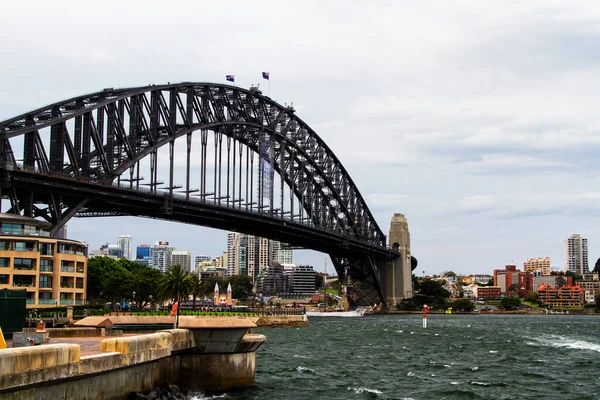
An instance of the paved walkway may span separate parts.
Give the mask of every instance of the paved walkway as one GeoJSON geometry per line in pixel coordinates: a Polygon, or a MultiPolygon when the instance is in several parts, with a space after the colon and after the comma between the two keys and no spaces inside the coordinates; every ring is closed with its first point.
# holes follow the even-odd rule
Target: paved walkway
{"type": "MultiPolygon", "coordinates": [[[[87,356],[96,354],[100,354],[100,345],[101,341],[105,339],[129,336],[137,336],[134,334],[126,334],[121,336],[88,337],[59,338],[51,338],[47,344],[59,344],[63,343],[76,344],[80,345],[80,356],[87,356]]],[[[7,342],[7,348],[12,348],[12,341],[10,338],[7,342]]]]}

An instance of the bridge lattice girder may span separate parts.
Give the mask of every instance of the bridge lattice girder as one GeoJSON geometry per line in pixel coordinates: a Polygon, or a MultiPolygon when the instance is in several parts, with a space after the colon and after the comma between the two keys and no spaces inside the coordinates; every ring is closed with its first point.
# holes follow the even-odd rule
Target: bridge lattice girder
{"type": "MultiPolygon", "coordinates": [[[[0,123],[0,159],[6,171],[19,170],[76,181],[118,186],[122,189],[143,191],[141,185],[148,185],[148,195],[166,195],[173,200],[178,188],[188,201],[195,195],[203,202],[240,211],[257,212],[288,223],[309,226],[362,245],[378,257],[387,252],[385,236],[377,224],[366,203],[344,167],[324,141],[305,123],[297,117],[293,108],[280,105],[253,88],[247,90],[232,86],[207,83],[182,83],[175,84],[106,90],[73,98],[38,109],[0,123]],[[185,137],[185,183],[180,186],[175,182],[175,141],[185,137]],[[169,164],[166,187],[159,178],[159,151],[164,146],[168,146],[169,164]],[[192,158],[200,160],[200,182],[198,188],[193,188],[191,180],[192,158]],[[197,132],[200,137],[200,155],[192,153],[192,135],[197,132]],[[222,156],[227,154],[225,183],[221,182],[222,156]],[[276,194],[271,170],[279,175],[280,191],[276,194]],[[149,178],[141,177],[145,163],[149,166],[149,178]],[[15,151],[22,151],[22,162],[17,162],[15,151]],[[208,156],[214,146],[214,159],[208,156]]],[[[71,198],[66,193],[59,198],[48,192],[48,200],[41,200],[38,188],[15,195],[15,186],[5,184],[1,194],[12,201],[10,212],[43,217],[59,226],[74,215],[116,215],[115,209],[93,201],[93,197],[71,198]],[[43,209],[37,204],[46,202],[47,207],[43,209]]],[[[362,269],[381,295],[379,265],[362,269]]],[[[334,260],[339,274],[342,263],[334,260]]]]}

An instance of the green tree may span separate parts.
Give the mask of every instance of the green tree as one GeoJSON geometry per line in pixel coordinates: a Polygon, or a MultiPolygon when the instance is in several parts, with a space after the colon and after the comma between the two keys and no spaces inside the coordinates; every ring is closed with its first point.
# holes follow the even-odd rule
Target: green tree
{"type": "Polygon", "coordinates": [[[507,295],[509,296],[518,297],[519,289],[518,284],[516,283],[512,283],[507,290],[507,295]]]}
{"type": "Polygon", "coordinates": [[[189,275],[190,287],[190,293],[192,297],[192,310],[195,310],[196,303],[196,299],[202,296],[203,288],[200,278],[199,274],[193,273],[189,275]]]}
{"type": "Polygon", "coordinates": [[[452,271],[448,271],[443,274],[443,277],[455,278],[458,275],[454,272],[452,271]]]}
{"type": "Polygon", "coordinates": [[[524,300],[531,303],[537,303],[539,302],[539,298],[538,293],[531,291],[530,291],[525,295],[524,300]]]}
{"type": "Polygon", "coordinates": [[[229,283],[231,284],[232,292],[232,297],[238,299],[253,296],[253,286],[252,279],[247,275],[235,275],[230,278],[229,283]]]}
{"type": "Polygon", "coordinates": [[[458,299],[451,303],[452,305],[453,310],[461,311],[465,311],[469,312],[474,310],[474,303],[469,300],[465,298],[460,298],[462,299],[458,299]]]}
{"type": "Polygon", "coordinates": [[[165,298],[172,299],[173,301],[178,303],[176,314],[176,318],[174,326],[176,329],[178,326],[180,305],[181,307],[181,301],[187,299],[192,290],[192,284],[188,272],[184,270],[184,268],[177,264],[169,267],[160,284],[160,293],[165,298]]]}
{"type": "Polygon", "coordinates": [[[322,289],[324,284],[324,279],[323,275],[319,274],[315,274],[315,289],[318,290],[322,289]]]}
{"type": "Polygon", "coordinates": [[[517,297],[505,297],[501,299],[501,303],[505,310],[515,310],[521,307],[521,300],[517,297]]]}
{"type": "Polygon", "coordinates": [[[226,281],[220,277],[213,275],[202,281],[202,296],[212,297],[216,283],[221,290],[226,287],[226,281]]]}
{"type": "Polygon", "coordinates": [[[562,276],[558,276],[555,281],[556,283],[556,288],[559,288],[565,285],[567,285],[567,280],[562,276]]]}
{"type": "Polygon", "coordinates": [[[600,294],[596,294],[595,296],[595,300],[596,312],[599,312],[600,310],[600,294]]]}

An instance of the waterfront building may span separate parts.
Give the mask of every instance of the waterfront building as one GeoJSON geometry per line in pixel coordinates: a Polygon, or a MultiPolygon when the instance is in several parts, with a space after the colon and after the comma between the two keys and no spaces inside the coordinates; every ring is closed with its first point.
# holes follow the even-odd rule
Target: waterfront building
{"type": "Polygon", "coordinates": [[[256,284],[256,291],[264,296],[272,296],[274,295],[288,292],[288,288],[286,276],[284,272],[284,267],[278,263],[275,263],[268,267],[257,277],[256,284]]]}
{"type": "MultiPolygon", "coordinates": [[[[312,266],[306,265],[298,265],[298,266],[291,264],[291,267],[289,271],[289,289],[291,293],[296,294],[311,294],[315,292],[315,272],[312,266]]],[[[284,271],[286,265],[284,263],[284,271]]]]}
{"type": "Polygon", "coordinates": [[[556,275],[548,275],[544,276],[538,275],[534,275],[532,278],[532,290],[537,293],[538,288],[541,284],[548,286],[559,287],[565,284],[569,286],[573,284],[573,280],[571,276],[567,276],[555,274],[556,275]]]}
{"type": "Polygon", "coordinates": [[[156,269],[164,273],[170,268],[171,264],[172,257],[173,247],[169,245],[169,242],[165,241],[158,241],[152,248],[152,268],[156,269]]]}
{"type": "Polygon", "coordinates": [[[588,251],[588,246],[587,239],[582,237],[578,234],[572,234],[569,238],[564,241],[564,257],[565,271],[570,271],[578,275],[582,275],[585,273],[589,272],[588,251]]]}
{"type": "Polygon", "coordinates": [[[9,289],[13,290],[24,289],[26,293],[28,308],[54,307],[58,305],[73,305],[84,304],[86,299],[87,253],[87,244],[77,241],[50,237],[49,231],[51,227],[49,223],[31,218],[8,214],[0,214],[0,289],[9,289]]]}
{"type": "Polygon", "coordinates": [[[513,289],[518,295],[522,297],[529,291],[533,291],[533,285],[532,280],[533,274],[529,272],[524,272],[517,269],[515,265],[506,265],[505,269],[502,270],[498,269],[494,270],[494,286],[500,286],[502,295],[507,295],[509,290],[513,289]]]}
{"type": "Polygon", "coordinates": [[[131,235],[121,235],[117,237],[117,243],[116,241],[117,246],[121,249],[122,258],[126,258],[128,260],[133,260],[132,251],[132,240],[131,235]]]}
{"type": "Polygon", "coordinates": [[[179,265],[187,272],[192,272],[191,267],[191,252],[188,250],[172,250],[171,255],[171,265],[179,265]]]}
{"type": "Polygon", "coordinates": [[[584,306],[585,298],[585,290],[579,286],[571,286],[565,285],[559,288],[542,284],[538,288],[538,298],[540,302],[554,308],[578,308],[584,306]]]}
{"type": "Polygon", "coordinates": [[[231,284],[228,284],[226,294],[221,294],[219,288],[218,284],[215,284],[214,292],[213,297],[213,301],[215,306],[222,306],[222,307],[235,305],[235,301],[232,298],[232,293],[231,284]]]}
{"type": "Polygon", "coordinates": [[[550,257],[541,257],[537,258],[531,258],[527,260],[524,264],[524,272],[530,272],[534,273],[539,271],[543,275],[550,275],[551,268],[550,261],[550,257]]]}
{"type": "Polygon", "coordinates": [[[502,295],[500,286],[475,286],[473,289],[474,298],[479,299],[496,299],[501,298],[502,295]]]}

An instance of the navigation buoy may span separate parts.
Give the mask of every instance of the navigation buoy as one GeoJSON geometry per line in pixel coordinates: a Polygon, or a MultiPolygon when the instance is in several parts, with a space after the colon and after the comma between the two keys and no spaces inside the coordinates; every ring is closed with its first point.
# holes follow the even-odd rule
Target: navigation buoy
{"type": "Polygon", "coordinates": [[[427,328],[427,313],[432,309],[426,304],[424,304],[423,309],[424,313],[423,318],[423,328],[427,328]]]}

